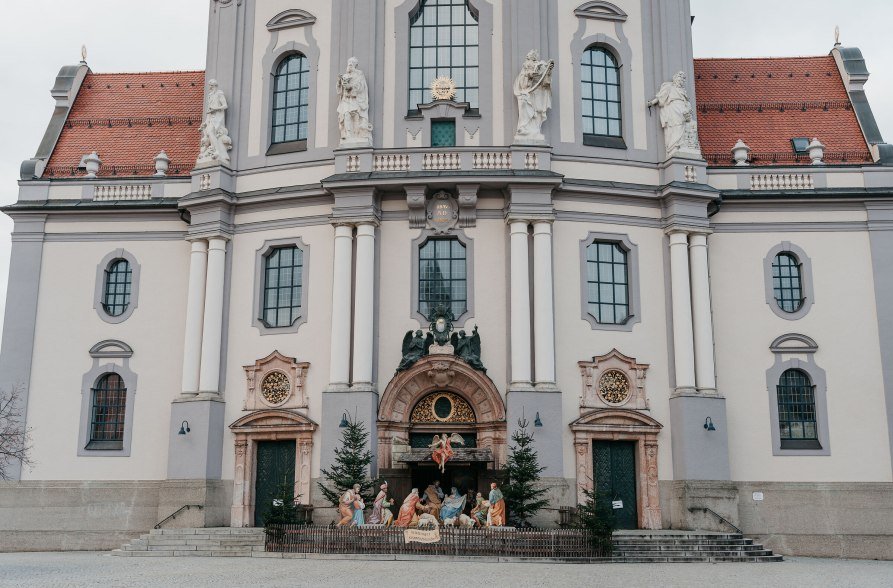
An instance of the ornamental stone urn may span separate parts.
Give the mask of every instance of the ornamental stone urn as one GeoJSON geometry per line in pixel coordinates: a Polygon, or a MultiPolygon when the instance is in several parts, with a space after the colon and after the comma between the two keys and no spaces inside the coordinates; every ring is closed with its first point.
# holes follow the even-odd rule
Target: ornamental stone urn
{"type": "Polygon", "coordinates": [[[808,155],[812,161],[812,165],[823,165],[823,159],[825,147],[817,138],[813,138],[807,147],[808,155]]]}
{"type": "Polygon", "coordinates": [[[169,168],[170,158],[163,149],[154,159],[155,167],[155,176],[166,176],[168,170],[169,168]]]}
{"type": "Polygon", "coordinates": [[[749,165],[748,161],[751,150],[748,145],[745,144],[742,139],[739,139],[732,149],[732,154],[737,166],[747,166],[749,165]]]}
{"type": "Polygon", "coordinates": [[[85,156],[83,160],[86,172],[86,178],[96,178],[102,162],[95,150],[93,152],[85,156]]]}

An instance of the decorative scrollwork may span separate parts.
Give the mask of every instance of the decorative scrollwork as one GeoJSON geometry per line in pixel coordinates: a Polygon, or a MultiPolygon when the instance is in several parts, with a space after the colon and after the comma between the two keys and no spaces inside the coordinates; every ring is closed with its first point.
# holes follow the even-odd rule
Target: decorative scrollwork
{"type": "Polygon", "coordinates": [[[278,371],[274,371],[267,374],[262,381],[261,389],[263,397],[269,404],[274,405],[280,404],[288,398],[291,389],[291,385],[288,378],[284,373],[278,371]]]}
{"type": "Polygon", "coordinates": [[[435,392],[425,397],[417,403],[411,414],[411,422],[416,423],[475,423],[476,419],[471,406],[462,397],[450,392],[435,392]]]}
{"type": "Polygon", "coordinates": [[[624,402],[629,398],[630,392],[630,387],[628,378],[624,373],[618,370],[608,370],[600,377],[598,386],[599,394],[606,403],[613,404],[620,404],[624,402]]]}

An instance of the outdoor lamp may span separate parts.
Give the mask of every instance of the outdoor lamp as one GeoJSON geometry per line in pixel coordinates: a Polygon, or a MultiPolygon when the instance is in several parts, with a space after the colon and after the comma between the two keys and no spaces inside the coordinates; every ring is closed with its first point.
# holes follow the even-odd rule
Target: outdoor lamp
{"type": "Polygon", "coordinates": [[[716,429],[710,416],[706,417],[705,422],[703,426],[707,431],[715,431],[716,429]]]}
{"type": "Polygon", "coordinates": [[[542,427],[543,425],[542,421],[541,420],[539,412],[537,412],[535,416],[534,425],[536,427],[542,427]]]}
{"type": "Polygon", "coordinates": [[[347,428],[348,426],[348,417],[346,411],[345,411],[342,416],[341,423],[340,421],[339,428],[347,428]]]}
{"type": "Polygon", "coordinates": [[[182,420],[180,431],[179,429],[178,435],[185,435],[191,431],[188,421],[184,420],[183,422],[182,420]]]}

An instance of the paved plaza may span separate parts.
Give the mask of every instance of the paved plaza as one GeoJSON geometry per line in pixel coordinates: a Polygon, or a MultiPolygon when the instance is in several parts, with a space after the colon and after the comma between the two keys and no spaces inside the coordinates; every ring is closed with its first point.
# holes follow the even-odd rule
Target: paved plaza
{"type": "Polygon", "coordinates": [[[66,553],[0,553],[0,587],[111,586],[143,587],[258,586],[365,587],[385,586],[389,588],[455,585],[522,588],[528,586],[542,588],[553,586],[632,587],[656,584],[662,586],[801,586],[868,587],[893,586],[893,562],[792,558],[777,564],[606,564],[602,565],[469,563],[443,560],[430,562],[325,560],[321,559],[295,560],[240,558],[115,558],[103,553],[70,552],[66,553]]]}

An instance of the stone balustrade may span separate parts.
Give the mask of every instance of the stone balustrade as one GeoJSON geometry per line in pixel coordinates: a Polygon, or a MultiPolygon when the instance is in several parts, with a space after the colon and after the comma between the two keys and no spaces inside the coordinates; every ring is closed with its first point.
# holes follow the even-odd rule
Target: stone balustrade
{"type": "Polygon", "coordinates": [[[152,188],[151,184],[97,184],[94,189],[94,193],[93,200],[98,201],[147,200],[152,198],[152,188]]]}
{"type": "Polygon", "coordinates": [[[336,173],[403,172],[442,172],[446,171],[463,172],[532,170],[551,171],[551,147],[512,146],[511,147],[481,147],[378,149],[343,149],[335,151],[336,173]]]}
{"type": "Polygon", "coordinates": [[[750,180],[750,189],[755,191],[774,190],[809,190],[814,189],[813,175],[809,174],[793,173],[795,174],[759,174],[751,175],[750,180]]]}

